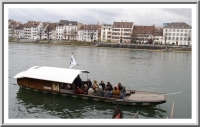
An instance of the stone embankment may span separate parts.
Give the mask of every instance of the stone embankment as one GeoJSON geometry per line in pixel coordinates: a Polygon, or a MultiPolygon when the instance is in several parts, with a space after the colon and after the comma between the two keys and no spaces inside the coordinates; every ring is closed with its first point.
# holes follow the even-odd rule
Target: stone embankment
{"type": "Polygon", "coordinates": [[[181,46],[171,46],[159,45],[141,44],[121,44],[111,43],[93,42],[87,42],[75,41],[57,40],[41,40],[27,39],[18,39],[10,41],[11,42],[23,43],[27,43],[44,44],[60,45],[64,45],[79,46],[91,46],[100,47],[117,48],[121,48],[138,49],[154,51],[191,51],[191,47],[181,46]]]}
{"type": "Polygon", "coordinates": [[[94,46],[99,47],[103,47],[118,48],[123,48],[138,49],[152,50],[157,51],[191,51],[191,47],[181,46],[169,46],[161,45],[157,45],[153,46],[155,45],[143,44],[118,44],[114,43],[116,44],[110,43],[98,43],[94,46]]]}

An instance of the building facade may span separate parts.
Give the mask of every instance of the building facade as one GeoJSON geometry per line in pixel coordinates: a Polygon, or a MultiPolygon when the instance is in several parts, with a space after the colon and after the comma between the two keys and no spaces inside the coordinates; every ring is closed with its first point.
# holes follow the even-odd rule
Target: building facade
{"type": "Polygon", "coordinates": [[[176,45],[191,45],[192,43],[191,39],[192,33],[191,28],[192,30],[191,26],[183,22],[173,22],[171,23],[165,27],[163,29],[163,41],[165,44],[176,45]]]}
{"type": "Polygon", "coordinates": [[[63,40],[61,39],[68,40],[77,40],[78,28],[78,22],[76,21],[60,20],[60,21],[57,25],[56,29],[57,37],[58,40],[63,40]]]}
{"type": "Polygon", "coordinates": [[[32,21],[28,21],[28,23],[25,23],[24,26],[24,38],[31,39],[42,39],[42,29],[43,25],[42,22],[32,21]]]}
{"type": "Polygon", "coordinates": [[[79,41],[92,42],[98,41],[98,40],[99,35],[98,37],[99,32],[100,28],[101,30],[101,26],[97,24],[98,25],[94,24],[91,24],[87,25],[82,25],[82,26],[78,31],[78,39],[79,41]]]}
{"type": "Polygon", "coordinates": [[[101,29],[101,41],[104,42],[111,42],[112,38],[112,24],[102,24],[101,29]]]}
{"type": "Polygon", "coordinates": [[[153,43],[153,39],[154,37],[153,35],[155,28],[154,24],[153,26],[134,26],[132,35],[133,43],[137,43],[146,44],[153,43]]]}
{"type": "Polygon", "coordinates": [[[134,27],[133,22],[115,22],[113,23],[112,34],[112,40],[110,40],[114,43],[131,43],[131,35],[133,28],[134,27]]]}

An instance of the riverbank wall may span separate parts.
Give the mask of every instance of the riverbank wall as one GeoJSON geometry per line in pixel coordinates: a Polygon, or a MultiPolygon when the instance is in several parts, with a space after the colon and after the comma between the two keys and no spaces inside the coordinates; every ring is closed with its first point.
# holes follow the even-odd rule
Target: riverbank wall
{"type": "Polygon", "coordinates": [[[135,49],[139,49],[154,50],[158,50],[162,51],[168,49],[170,50],[168,51],[191,51],[191,47],[181,46],[172,46],[158,45],[142,44],[121,44],[105,43],[98,43],[97,42],[96,47],[103,47],[118,48],[126,48],[135,49]]]}
{"type": "Polygon", "coordinates": [[[191,47],[181,46],[160,45],[144,44],[127,44],[117,43],[119,44],[114,43],[110,43],[94,42],[89,42],[75,41],[57,40],[39,40],[41,41],[30,39],[21,39],[17,40],[13,40],[12,42],[17,43],[28,43],[43,44],[60,45],[80,46],[84,46],[99,47],[116,48],[120,48],[137,49],[145,50],[160,51],[191,51],[191,47]]]}

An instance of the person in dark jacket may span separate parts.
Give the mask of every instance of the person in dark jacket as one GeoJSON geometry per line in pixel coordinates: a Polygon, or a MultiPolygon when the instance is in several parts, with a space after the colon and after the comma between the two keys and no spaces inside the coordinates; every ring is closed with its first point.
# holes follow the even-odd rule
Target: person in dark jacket
{"type": "Polygon", "coordinates": [[[104,91],[105,87],[104,81],[100,81],[102,82],[98,85],[103,87],[102,88],[104,91]]]}
{"type": "Polygon", "coordinates": [[[119,98],[121,99],[125,99],[124,98],[126,95],[126,91],[125,87],[120,84],[122,83],[118,83],[118,88],[120,92],[119,98]]]}
{"type": "Polygon", "coordinates": [[[92,83],[89,78],[87,82],[88,89],[92,87],[92,83]]]}
{"type": "Polygon", "coordinates": [[[106,86],[110,92],[110,94],[112,94],[113,88],[111,84],[110,85],[110,81],[109,83],[108,81],[106,86]]]}
{"type": "Polygon", "coordinates": [[[75,78],[74,82],[75,84],[75,89],[78,85],[79,88],[82,88],[82,81],[79,75],[75,78]]]}

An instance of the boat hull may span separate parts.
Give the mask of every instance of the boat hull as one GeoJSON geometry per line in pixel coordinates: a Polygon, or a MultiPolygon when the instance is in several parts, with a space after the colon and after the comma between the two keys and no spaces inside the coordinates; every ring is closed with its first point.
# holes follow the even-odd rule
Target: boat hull
{"type": "MultiPolygon", "coordinates": [[[[57,82],[41,80],[36,79],[24,78],[20,78],[16,80],[18,81],[17,82],[20,87],[25,89],[30,90],[37,92],[50,93],[50,94],[59,95],[76,98],[88,100],[95,101],[110,103],[120,105],[138,106],[155,106],[159,104],[165,103],[166,102],[166,98],[163,100],[156,101],[152,101],[144,100],[146,101],[133,100],[119,99],[113,98],[109,98],[98,96],[93,96],[85,94],[76,94],[72,91],[75,91],[73,90],[62,89],[61,83],[57,82]]],[[[129,89],[129,93],[130,95],[130,91],[129,89]]]]}

